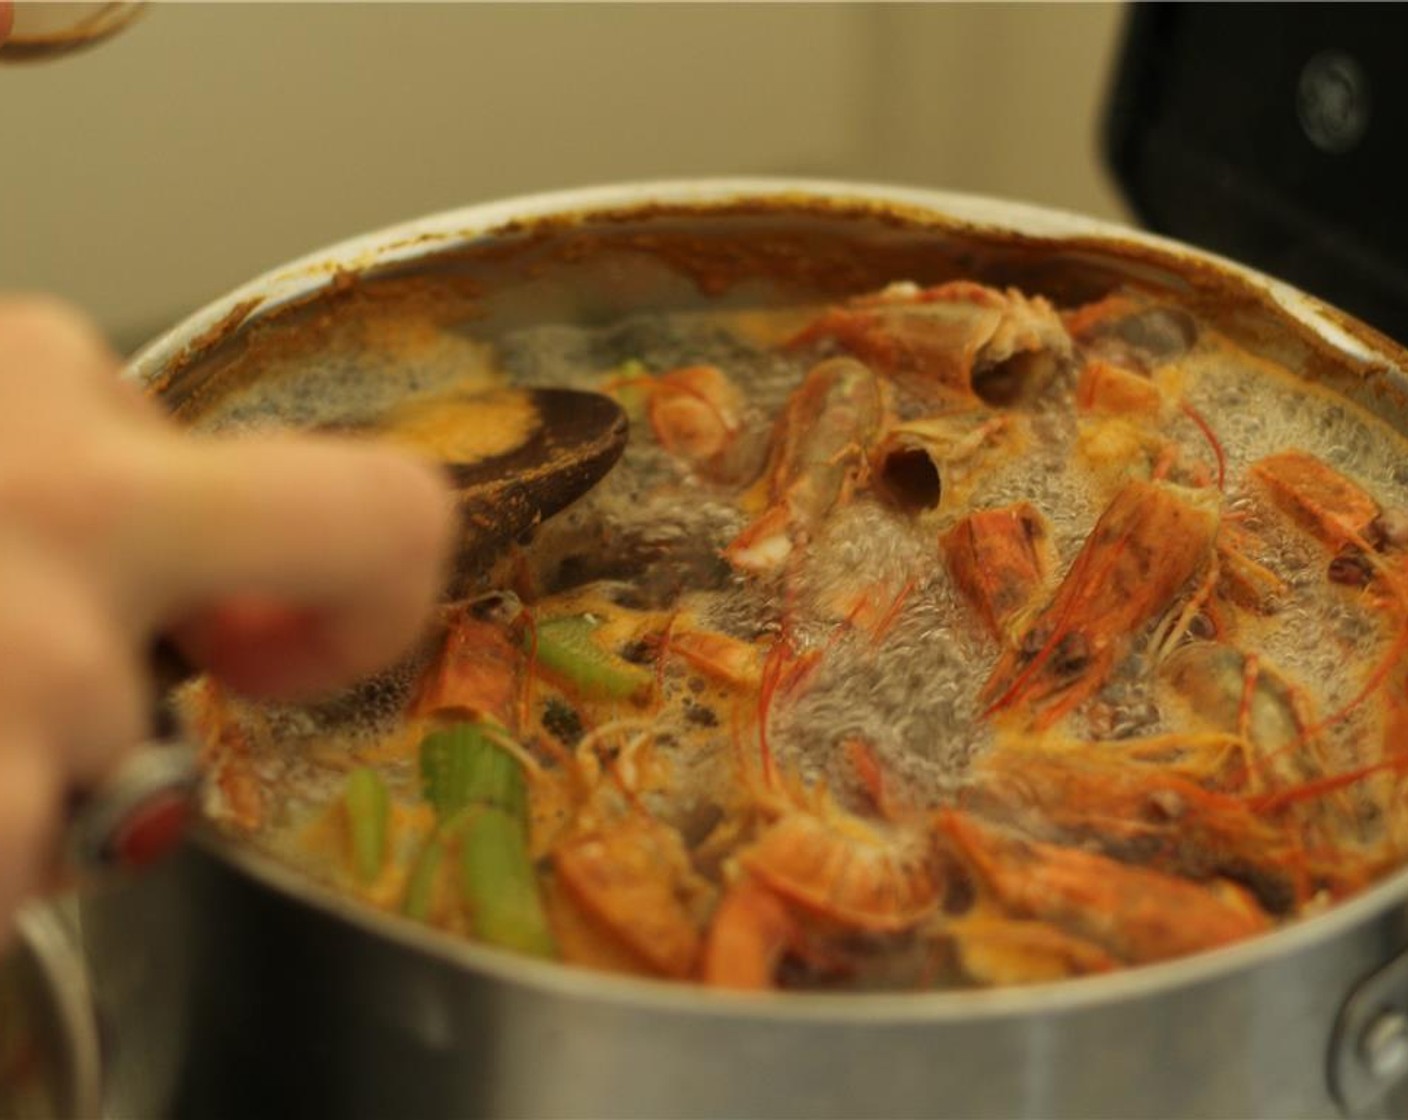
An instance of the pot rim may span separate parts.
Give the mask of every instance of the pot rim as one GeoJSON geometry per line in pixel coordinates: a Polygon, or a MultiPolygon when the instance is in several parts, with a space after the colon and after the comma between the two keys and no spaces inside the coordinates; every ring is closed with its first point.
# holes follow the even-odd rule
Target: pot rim
{"type": "MultiPolygon", "coordinates": [[[[253,315],[311,295],[344,275],[413,259],[544,220],[566,217],[590,223],[594,214],[660,205],[707,214],[738,204],[858,206],[976,235],[1019,235],[1034,241],[1155,250],[1177,262],[1211,269],[1256,291],[1283,315],[1352,362],[1387,366],[1403,377],[1408,351],[1290,285],[1214,254],[1112,222],[1066,211],[980,195],[860,182],[789,178],[726,178],[627,182],[534,194],[451,209],[347,239],[277,267],[200,308],[141,349],[129,362],[124,376],[149,385],[172,360],[194,353],[253,315]]],[[[1016,987],[920,993],[747,993],[719,991],[675,982],[604,974],[531,959],[466,941],[365,907],[203,823],[192,833],[195,846],[246,877],[366,932],[499,980],[569,997],[586,997],[627,1006],[709,1017],[745,1015],[788,1022],[872,1024],[1002,1018],[1068,1012],[1202,984],[1319,946],[1373,920],[1408,898],[1408,866],[1332,909],[1253,939],[1179,959],[1100,975],[1016,987]]]]}
{"type": "Polygon", "coordinates": [[[313,293],[343,275],[410,260],[550,218],[569,216],[587,222],[597,213],[612,213],[653,204],[696,209],[702,214],[742,203],[855,205],[916,218],[954,230],[993,235],[1014,234],[1055,244],[1087,239],[1117,248],[1143,248],[1212,268],[1259,291],[1283,313],[1355,362],[1389,360],[1401,370],[1408,365],[1408,351],[1299,289],[1222,256],[1125,225],[1064,210],[976,194],[841,180],[769,177],[728,177],[627,182],[532,194],[449,209],[345,239],[271,269],[200,308],[142,347],[128,362],[127,375],[145,382],[185,349],[200,344],[210,331],[233,329],[243,319],[313,293]]]}

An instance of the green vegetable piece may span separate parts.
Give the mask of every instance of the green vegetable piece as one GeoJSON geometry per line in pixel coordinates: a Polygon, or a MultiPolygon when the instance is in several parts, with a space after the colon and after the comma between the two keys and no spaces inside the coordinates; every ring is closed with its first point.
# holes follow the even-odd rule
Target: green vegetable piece
{"type": "Polygon", "coordinates": [[[449,845],[454,841],[475,809],[471,807],[457,811],[450,819],[439,824],[427,839],[418,856],[409,876],[403,903],[403,913],[422,922],[428,919],[438,873],[449,845]]]}
{"type": "Polygon", "coordinates": [[[632,423],[644,419],[651,388],[645,383],[651,379],[651,373],[647,366],[637,359],[629,359],[600,376],[603,385],[626,413],[632,423]]]}
{"type": "Polygon", "coordinates": [[[526,785],[518,758],[495,742],[484,724],[462,722],[427,735],[421,742],[420,757],[425,796],[435,807],[440,826],[421,851],[410,877],[402,909],[408,915],[424,921],[429,914],[437,873],[448,845],[458,837],[461,857],[460,890],[478,940],[533,955],[552,956],[555,951],[528,850],[528,810],[526,785]]]}
{"type": "Polygon", "coordinates": [[[421,741],[420,758],[424,795],[434,805],[438,820],[443,824],[472,803],[499,806],[513,816],[526,819],[527,793],[518,759],[494,742],[484,724],[464,722],[430,733],[421,741]]]}
{"type": "Polygon", "coordinates": [[[641,700],[648,695],[653,685],[653,678],[650,672],[603,649],[593,637],[600,624],[588,615],[550,617],[540,621],[536,625],[536,656],[539,663],[588,697],[622,700],[641,700]]]}
{"type": "Polygon", "coordinates": [[[486,943],[532,955],[548,957],[555,956],[555,946],[538,889],[535,872],[528,850],[525,820],[496,807],[484,806],[471,809],[461,836],[461,885],[475,935],[486,943]]]}
{"type": "Polygon", "coordinates": [[[380,874],[387,856],[390,798],[386,786],[378,774],[370,767],[359,767],[348,775],[344,797],[351,844],[353,868],[358,880],[365,884],[374,881],[380,874]]]}
{"type": "Polygon", "coordinates": [[[405,915],[420,921],[428,920],[436,878],[445,853],[445,837],[438,831],[429,838],[419,854],[410,874],[402,908],[405,915]]]}

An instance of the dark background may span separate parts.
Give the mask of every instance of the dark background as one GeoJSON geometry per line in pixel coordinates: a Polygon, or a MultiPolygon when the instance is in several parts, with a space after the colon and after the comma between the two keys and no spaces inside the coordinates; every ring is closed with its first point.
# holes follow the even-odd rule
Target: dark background
{"type": "Polygon", "coordinates": [[[1408,342],[1408,69],[1408,7],[1401,5],[1313,4],[1132,4],[1106,113],[1105,155],[1133,211],[1145,226],[1253,265],[1357,314],[1401,342],[1408,342]]]}

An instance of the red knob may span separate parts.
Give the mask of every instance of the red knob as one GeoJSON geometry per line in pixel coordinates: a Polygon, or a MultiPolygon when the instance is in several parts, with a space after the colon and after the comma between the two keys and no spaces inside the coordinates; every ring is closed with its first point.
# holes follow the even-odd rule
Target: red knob
{"type": "Polygon", "coordinates": [[[170,852],[179,844],[192,815],[192,801],[186,790],[160,792],[129,812],[126,818],[115,828],[108,841],[110,855],[109,862],[124,868],[139,868],[154,862],[170,852]]]}
{"type": "Polygon", "coordinates": [[[193,798],[199,777],[194,753],[179,743],[146,746],[127,758],[114,774],[81,802],[69,826],[71,858],[81,871],[142,867],[165,855],[178,844],[193,812],[193,798]]]}

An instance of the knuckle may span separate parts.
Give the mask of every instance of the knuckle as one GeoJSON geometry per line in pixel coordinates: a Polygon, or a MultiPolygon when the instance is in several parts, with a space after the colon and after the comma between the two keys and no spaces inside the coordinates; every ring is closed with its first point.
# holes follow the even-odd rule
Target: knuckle
{"type": "Polygon", "coordinates": [[[0,475],[0,515],[10,527],[26,532],[35,539],[65,548],[79,555],[102,557],[102,546],[118,534],[140,500],[145,484],[140,457],[125,452],[100,439],[57,450],[64,462],[40,461],[17,465],[0,475]]]}
{"type": "Polygon", "coordinates": [[[7,322],[30,323],[44,323],[83,322],[83,317],[76,307],[57,296],[42,292],[30,293],[7,294],[0,298],[0,318],[7,322]]]}
{"type": "Polygon", "coordinates": [[[45,294],[23,294],[0,298],[0,336],[45,346],[71,348],[80,353],[106,355],[107,349],[91,320],[79,309],[59,298],[45,294]]]}
{"type": "Polygon", "coordinates": [[[110,691],[119,665],[115,645],[96,622],[76,612],[56,613],[50,625],[32,639],[31,655],[38,670],[47,677],[51,694],[79,703],[101,700],[110,691]]]}
{"type": "Polygon", "coordinates": [[[35,644],[32,654],[35,670],[42,678],[37,691],[47,705],[46,722],[60,731],[71,752],[70,764],[83,772],[102,767],[102,760],[139,739],[144,731],[141,684],[130,655],[111,627],[87,612],[73,611],[60,618],[35,644]]]}
{"type": "Polygon", "coordinates": [[[0,624],[0,655],[15,671],[10,679],[52,706],[65,702],[76,705],[103,700],[121,674],[123,648],[111,626],[75,579],[44,577],[32,572],[8,599],[0,624]]]}
{"type": "Polygon", "coordinates": [[[54,551],[20,546],[0,550],[0,723],[11,730],[30,729],[55,749],[53,766],[76,781],[86,781],[105,770],[110,760],[145,732],[145,695],[131,636],[110,608],[105,591],[54,551]]]}

